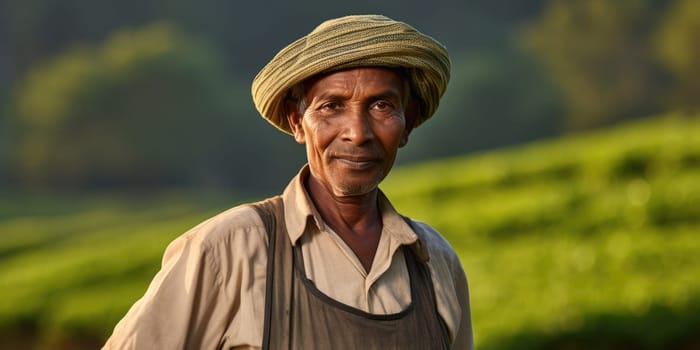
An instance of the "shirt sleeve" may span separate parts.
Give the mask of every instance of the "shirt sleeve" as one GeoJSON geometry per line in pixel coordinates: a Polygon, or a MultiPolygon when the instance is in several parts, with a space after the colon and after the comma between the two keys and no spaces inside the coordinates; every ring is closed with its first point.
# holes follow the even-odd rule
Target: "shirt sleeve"
{"type": "Polygon", "coordinates": [[[467,280],[465,273],[459,260],[453,261],[453,269],[454,283],[460,307],[461,308],[460,323],[454,340],[453,349],[462,349],[473,350],[474,346],[469,296],[469,292],[467,280]]]}
{"type": "MultiPolygon", "coordinates": [[[[265,256],[260,254],[264,247],[259,226],[241,225],[240,215],[228,216],[211,219],[174,240],[165,251],[161,268],[152,281],[143,297],[134,304],[123,319],[118,323],[103,349],[215,349],[224,343],[240,343],[238,339],[230,339],[231,324],[246,325],[256,331],[258,320],[240,319],[249,316],[252,312],[240,311],[241,297],[265,287],[255,285],[255,276],[264,271],[265,256]]],[[[250,222],[250,213],[242,219],[250,222]]]]}

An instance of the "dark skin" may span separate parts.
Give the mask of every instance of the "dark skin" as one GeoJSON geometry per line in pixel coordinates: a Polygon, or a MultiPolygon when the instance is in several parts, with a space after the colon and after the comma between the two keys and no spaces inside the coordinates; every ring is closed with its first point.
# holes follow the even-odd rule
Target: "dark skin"
{"type": "Polygon", "coordinates": [[[417,104],[406,97],[408,92],[400,74],[393,70],[384,68],[355,68],[315,78],[307,82],[305,98],[307,107],[302,115],[294,103],[290,102],[286,105],[287,118],[296,141],[305,145],[311,174],[305,185],[311,198],[323,219],[344,241],[353,250],[367,273],[371,269],[382,230],[382,220],[377,201],[378,185],[389,172],[394,162],[398,149],[406,144],[418,109],[417,104]]]}

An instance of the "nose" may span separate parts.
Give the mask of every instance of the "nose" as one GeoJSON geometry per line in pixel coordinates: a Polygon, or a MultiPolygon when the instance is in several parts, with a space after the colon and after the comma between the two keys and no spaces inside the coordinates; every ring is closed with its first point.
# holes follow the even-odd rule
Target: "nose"
{"type": "Polygon", "coordinates": [[[368,112],[361,108],[352,108],[343,120],[343,132],[342,136],[344,141],[350,142],[356,145],[361,145],[369,141],[374,138],[374,132],[372,128],[371,121],[368,112]]]}

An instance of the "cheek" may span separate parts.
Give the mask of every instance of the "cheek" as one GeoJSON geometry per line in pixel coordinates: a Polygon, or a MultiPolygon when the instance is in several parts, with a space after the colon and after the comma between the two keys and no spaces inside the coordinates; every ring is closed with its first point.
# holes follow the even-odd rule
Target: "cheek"
{"type": "Polygon", "coordinates": [[[407,140],[407,133],[405,128],[405,124],[403,120],[400,122],[393,123],[390,125],[388,125],[382,129],[381,134],[382,142],[386,148],[393,150],[401,147],[405,145],[407,140]]]}
{"type": "Polygon", "coordinates": [[[333,140],[335,135],[334,130],[328,122],[322,121],[311,120],[304,124],[306,136],[306,140],[309,145],[314,148],[322,150],[326,148],[333,140]]]}

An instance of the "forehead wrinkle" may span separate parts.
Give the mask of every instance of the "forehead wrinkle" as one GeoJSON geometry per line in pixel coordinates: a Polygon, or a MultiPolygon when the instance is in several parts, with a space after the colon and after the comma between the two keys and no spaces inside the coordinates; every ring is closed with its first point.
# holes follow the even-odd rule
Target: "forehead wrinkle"
{"type": "Polygon", "coordinates": [[[303,82],[304,86],[304,90],[308,92],[317,88],[319,83],[327,84],[329,89],[333,88],[344,89],[351,89],[355,90],[358,87],[370,86],[375,84],[383,86],[385,82],[391,84],[402,86],[403,79],[401,74],[395,70],[381,67],[360,67],[341,71],[318,75],[308,79],[303,82]],[[381,75],[371,74],[374,72],[381,72],[381,75]],[[363,84],[358,84],[360,82],[363,84]]]}

